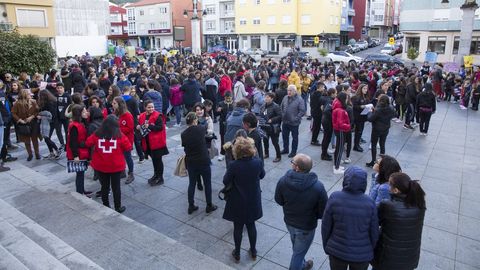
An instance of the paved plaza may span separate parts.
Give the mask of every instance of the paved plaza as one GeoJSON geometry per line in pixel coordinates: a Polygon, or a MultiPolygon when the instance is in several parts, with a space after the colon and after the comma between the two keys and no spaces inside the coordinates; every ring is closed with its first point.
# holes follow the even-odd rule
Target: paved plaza
{"type": "MultiPolygon", "coordinates": [[[[466,270],[480,269],[480,195],[480,133],[480,114],[469,110],[460,110],[458,105],[442,102],[433,116],[428,136],[420,136],[417,128],[414,132],[404,129],[401,124],[392,123],[386,146],[387,154],[397,157],[403,170],[414,179],[421,179],[421,183],[426,192],[427,208],[423,233],[421,258],[419,269],[466,270]]],[[[222,219],[224,203],[217,198],[217,193],[223,186],[222,182],[226,164],[212,159],[212,186],[214,203],[219,206],[218,210],[210,214],[205,213],[204,193],[196,190],[196,203],[201,209],[191,215],[187,214],[187,192],[188,178],[173,177],[173,171],[178,157],[184,153],[180,143],[180,133],[184,128],[171,128],[167,132],[170,155],[164,157],[165,171],[165,182],[164,186],[150,187],[146,181],[153,174],[151,160],[139,165],[135,158],[135,181],[129,185],[122,185],[122,202],[127,208],[124,215],[188,247],[212,258],[199,261],[198,269],[209,269],[207,264],[218,261],[235,269],[287,269],[290,260],[291,246],[289,235],[284,223],[282,209],[273,199],[277,181],[290,167],[290,161],[285,155],[280,163],[272,163],[273,157],[265,161],[266,178],[261,181],[263,216],[257,223],[258,237],[257,242],[258,258],[253,262],[248,255],[248,238],[244,232],[240,264],[235,264],[231,257],[233,247],[233,224],[222,219]]],[[[144,255],[140,252],[130,252],[132,243],[141,244],[146,235],[138,231],[122,230],[127,240],[121,235],[104,243],[100,233],[85,233],[81,223],[60,219],[67,226],[76,226],[77,230],[70,230],[71,236],[52,230],[52,233],[74,247],[78,241],[97,241],[103,248],[118,251],[117,256],[123,255],[131,258],[132,262],[139,262],[144,255]],[[96,236],[100,239],[84,239],[96,236]]],[[[320,161],[320,147],[310,146],[310,121],[304,119],[301,125],[299,152],[310,155],[314,161],[313,169],[329,193],[342,189],[342,176],[333,174],[332,162],[320,161]]],[[[74,174],[65,173],[65,158],[55,162],[46,160],[26,162],[26,153],[22,150],[12,153],[20,157],[18,163],[31,169],[20,172],[28,179],[29,171],[40,174],[70,190],[75,191],[74,174]]],[[[315,269],[329,269],[327,257],[323,251],[319,225],[307,258],[313,258],[315,269]]],[[[126,268],[148,269],[156,262],[156,269],[191,269],[178,259],[169,262],[168,266],[150,258],[140,264],[122,265],[126,268]]],[[[82,254],[103,268],[108,269],[110,260],[86,249],[78,249],[82,254]]],[[[0,188],[0,197],[16,208],[21,192],[11,192],[2,184],[0,188]]],[[[352,163],[365,168],[365,163],[370,161],[370,152],[359,153],[352,151],[352,163]]],[[[24,207],[18,210],[42,225],[58,221],[48,221],[24,207]]],[[[92,181],[90,172],[85,179],[86,190],[98,191],[100,187],[99,181],[92,181]]],[[[15,174],[20,170],[0,174],[1,182],[13,183],[15,174]]],[[[100,223],[106,231],[121,225],[114,222],[100,223]]],[[[56,211],[60,217],[63,210],[50,205],[46,211],[56,211]]],[[[371,126],[367,124],[363,137],[368,141],[371,126]]],[[[42,155],[47,153],[46,146],[42,141],[42,155]]],[[[215,129],[218,135],[218,125],[215,129]]],[[[274,153],[272,145],[270,152],[274,153]]],[[[100,204],[100,199],[94,199],[100,204]]]]}

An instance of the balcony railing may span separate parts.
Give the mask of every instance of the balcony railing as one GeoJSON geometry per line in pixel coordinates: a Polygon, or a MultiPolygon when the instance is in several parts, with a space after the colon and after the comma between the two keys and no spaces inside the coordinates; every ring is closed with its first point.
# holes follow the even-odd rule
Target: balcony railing
{"type": "Polygon", "coordinates": [[[0,22],[0,31],[5,32],[9,32],[13,30],[13,24],[9,22],[0,22]]]}
{"type": "Polygon", "coordinates": [[[355,10],[356,9],[350,8],[348,10],[348,16],[352,16],[351,17],[355,16],[356,13],[355,10]]]}
{"type": "Polygon", "coordinates": [[[231,18],[235,17],[235,15],[234,11],[223,11],[220,13],[220,17],[223,18],[231,18]]]}
{"type": "Polygon", "coordinates": [[[355,30],[355,26],[353,25],[348,25],[347,30],[349,32],[354,32],[355,30]]]}

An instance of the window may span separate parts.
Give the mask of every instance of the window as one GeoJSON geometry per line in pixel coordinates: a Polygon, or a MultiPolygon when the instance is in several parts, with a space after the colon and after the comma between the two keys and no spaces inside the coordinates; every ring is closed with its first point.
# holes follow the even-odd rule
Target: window
{"type": "Polygon", "coordinates": [[[419,51],[420,39],[420,37],[406,37],[406,44],[407,50],[411,48],[415,48],[415,50],[419,51]]]}
{"type": "Polygon", "coordinates": [[[224,24],[225,32],[229,33],[230,32],[234,32],[235,22],[233,21],[225,21],[224,24]]]}
{"type": "Polygon", "coordinates": [[[341,23],[343,25],[347,24],[346,23],[346,18],[343,18],[342,16],[341,23]]]}
{"type": "Polygon", "coordinates": [[[274,16],[269,16],[267,19],[267,24],[270,25],[274,25],[276,22],[276,17],[274,16]]]}
{"type": "Polygon", "coordinates": [[[127,13],[128,17],[128,20],[135,20],[135,16],[134,9],[128,9],[127,13]]]}
{"type": "Polygon", "coordinates": [[[128,33],[131,34],[136,34],[136,27],[135,22],[129,22],[128,25],[128,33]]]}
{"type": "Polygon", "coordinates": [[[158,28],[161,29],[165,29],[169,28],[168,23],[167,21],[162,21],[164,22],[159,22],[158,24],[158,28]]]}
{"type": "Polygon", "coordinates": [[[472,37],[472,40],[470,50],[470,54],[476,54],[474,55],[480,54],[480,37],[472,37]]]}
{"type": "Polygon", "coordinates": [[[212,31],[213,29],[214,31],[216,27],[215,22],[216,21],[206,21],[206,29],[212,31]]]}
{"type": "Polygon", "coordinates": [[[261,0],[253,0],[253,3],[256,5],[260,5],[261,4],[261,0]]]}
{"type": "Polygon", "coordinates": [[[274,4],[275,2],[275,0],[268,0],[268,4],[274,4]]]}
{"type": "Polygon", "coordinates": [[[343,0],[342,5],[343,8],[346,8],[347,7],[347,3],[346,0],[343,0]]]}
{"type": "Polygon", "coordinates": [[[452,54],[456,54],[454,55],[458,54],[459,46],[460,38],[459,36],[455,36],[454,39],[453,45],[453,49],[452,54]]]}
{"type": "Polygon", "coordinates": [[[215,11],[215,6],[213,5],[207,5],[206,8],[206,13],[209,15],[214,15],[216,10],[215,11]]]}
{"type": "Polygon", "coordinates": [[[144,15],[144,10],[139,10],[139,15],[142,16],[144,15]]]}
{"type": "Polygon", "coordinates": [[[239,4],[244,5],[246,4],[246,0],[239,0],[239,4]]]}
{"type": "Polygon", "coordinates": [[[166,14],[167,12],[167,7],[160,7],[160,9],[159,9],[161,14],[166,14]]]}
{"type": "Polygon", "coordinates": [[[261,42],[260,36],[251,36],[251,47],[252,49],[256,49],[260,48],[261,42]]]}
{"type": "Polygon", "coordinates": [[[330,24],[333,25],[334,24],[334,20],[333,16],[330,16],[330,24]]]}
{"type": "Polygon", "coordinates": [[[292,18],[291,20],[291,16],[287,15],[288,16],[282,16],[282,24],[291,24],[292,18]]]}
{"type": "Polygon", "coordinates": [[[246,25],[247,24],[247,20],[245,18],[241,18],[239,21],[240,25],[246,25]]]}
{"type": "Polygon", "coordinates": [[[290,3],[292,1],[290,0],[283,0],[283,3],[290,3]]]}
{"type": "Polygon", "coordinates": [[[338,25],[339,23],[339,18],[337,15],[335,18],[335,24],[338,25]]]}
{"type": "Polygon", "coordinates": [[[435,52],[438,54],[444,54],[445,52],[446,37],[444,36],[436,37],[438,36],[433,36],[428,38],[428,43],[427,50],[431,52],[435,52]]]}
{"type": "Polygon", "coordinates": [[[110,22],[121,22],[121,15],[119,14],[110,14],[110,22]]]}
{"type": "Polygon", "coordinates": [[[45,10],[41,10],[39,9],[35,10],[31,9],[18,9],[16,10],[17,20],[17,25],[20,27],[38,27],[42,28],[47,27],[46,12],[45,10]]]}
{"type": "Polygon", "coordinates": [[[374,15],[374,21],[383,21],[383,15],[374,15]]]}
{"type": "Polygon", "coordinates": [[[143,23],[141,23],[139,27],[141,31],[142,30],[145,30],[145,24],[143,23]]]}
{"type": "Polygon", "coordinates": [[[149,10],[149,15],[152,15],[150,16],[154,15],[154,10],[155,9],[151,8],[149,10]]]}
{"type": "Polygon", "coordinates": [[[259,25],[260,23],[260,18],[254,18],[253,21],[254,26],[255,25],[259,25]]]}
{"type": "Polygon", "coordinates": [[[155,23],[150,23],[150,30],[151,30],[155,29],[155,23]]]}
{"type": "Polygon", "coordinates": [[[311,16],[309,15],[302,15],[301,18],[301,24],[310,24],[311,22],[311,16]]]}

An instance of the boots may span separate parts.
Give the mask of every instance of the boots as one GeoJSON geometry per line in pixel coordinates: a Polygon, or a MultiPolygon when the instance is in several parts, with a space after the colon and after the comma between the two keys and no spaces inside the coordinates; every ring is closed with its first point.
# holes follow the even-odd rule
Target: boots
{"type": "Polygon", "coordinates": [[[133,172],[129,172],[127,178],[125,182],[125,184],[129,184],[135,180],[135,178],[133,174],[133,172]]]}
{"type": "Polygon", "coordinates": [[[3,172],[11,170],[10,169],[9,167],[5,167],[2,161],[0,164],[0,172],[3,172]]]}

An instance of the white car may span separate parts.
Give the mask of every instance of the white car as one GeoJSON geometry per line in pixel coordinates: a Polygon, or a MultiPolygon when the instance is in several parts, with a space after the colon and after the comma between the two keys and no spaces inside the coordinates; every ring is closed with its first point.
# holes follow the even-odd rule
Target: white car
{"type": "Polygon", "coordinates": [[[355,44],[361,48],[363,50],[368,49],[368,42],[366,41],[357,41],[355,44]]]}
{"type": "Polygon", "coordinates": [[[327,58],[329,58],[334,62],[342,62],[348,64],[352,63],[352,62],[357,64],[363,61],[363,60],[361,57],[355,56],[347,52],[343,51],[332,51],[334,52],[330,52],[327,56],[327,58]]]}
{"type": "Polygon", "coordinates": [[[383,54],[393,55],[395,53],[396,49],[394,45],[390,45],[388,42],[387,45],[386,43],[382,49],[381,49],[380,53],[383,54]]]}
{"type": "Polygon", "coordinates": [[[255,55],[260,55],[261,57],[265,57],[267,54],[267,52],[257,48],[255,49],[253,48],[250,48],[243,50],[242,53],[248,55],[252,56],[255,55]]]}

